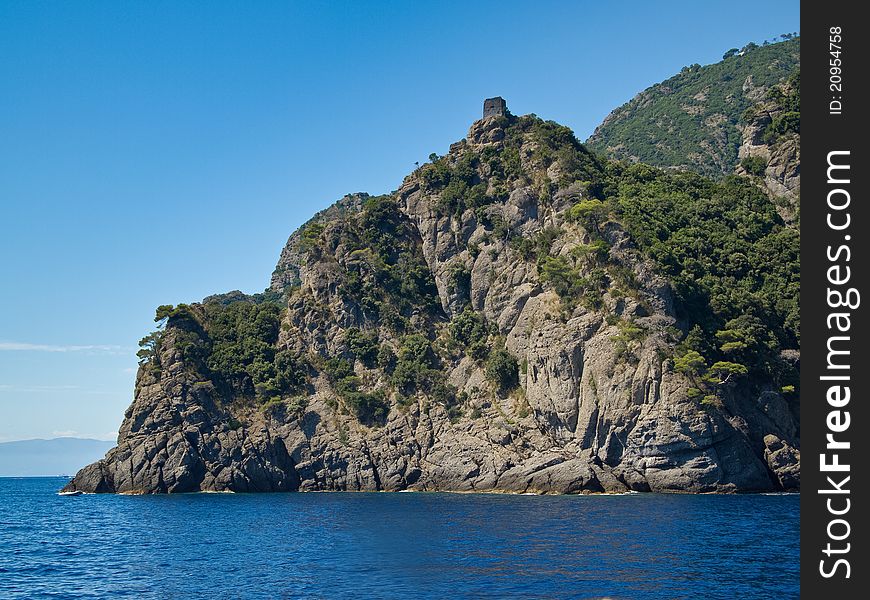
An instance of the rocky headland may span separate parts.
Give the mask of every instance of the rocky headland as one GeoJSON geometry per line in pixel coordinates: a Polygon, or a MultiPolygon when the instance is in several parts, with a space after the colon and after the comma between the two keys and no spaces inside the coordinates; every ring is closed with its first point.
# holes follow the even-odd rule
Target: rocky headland
{"type": "MultiPolygon", "coordinates": [[[[89,492],[166,493],[206,491],[419,490],[562,493],[644,491],[667,492],[731,492],[799,489],[798,345],[792,305],[783,303],[795,294],[793,269],[766,273],[757,260],[796,261],[796,239],[766,193],[749,177],[732,177],[726,184],[640,165],[613,164],[588,152],[565,127],[530,116],[516,117],[504,111],[473,123],[466,138],[406,177],[396,192],[383,196],[349,195],[313,218],[290,237],[264,295],[223,294],[195,304],[158,308],[159,330],[144,340],[133,402],[124,415],[117,446],[101,460],[82,469],[65,489],[89,492]],[[728,222],[724,243],[736,244],[745,255],[720,256],[704,245],[715,242],[693,222],[682,223],[681,202],[690,202],[713,223],[728,222]]],[[[779,173],[772,158],[762,185],[793,187],[791,173],[779,173]]],[[[757,155],[748,132],[745,155],[757,155]]]]}

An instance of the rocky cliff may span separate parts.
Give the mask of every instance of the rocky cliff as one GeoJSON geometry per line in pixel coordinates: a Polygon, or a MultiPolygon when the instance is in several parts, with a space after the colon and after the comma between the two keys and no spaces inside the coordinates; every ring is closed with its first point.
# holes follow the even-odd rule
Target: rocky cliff
{"type": "MultiPolygon", "coordinates": [[[[784,226],[764,194],[743,179],[724,186],[696,177],[604,162],[587,151],[566,128],[532,117],[495,116],[478,121],[448,153],[410,174],[396,191],[386,196],[351,195],[319,214],[289,238],[266,294],[215,296],[197,304],[158,308],[159,330],[144,340],[134,400],[125,414],[116,449],[78,473],[66,488],[94,492],[152,493],[205,491],[434,490],[563,493],[637,491],[712,492],[795,489],[799,488],[799,427],[795,381],[797,358],[796,325],[783,307],[768,305],[763,295],[775,283],[778,297],[794,297],[793,275],[778,273],[774,283],[745,256],[732,266],[733,252],[711,267],[709,247],[685,258],[673,248],[698,222],[678,224],[686,211],[665,202],[691,202],[726,219],[750,218],[757,225],[723,233],[779,262],[796,261],[796,238],[783,236],[784,226]],[[746,288],[745,298],[719,300],[746,288]],[[650,235],[645,228],[656,222],[658,234],[650,235]]],[[[711,242],[696,231],[686,248],[711,242]]]]}
{"type": "Polygon", "coordinates": [[[738,152],[740,162],[735,169],[737,173],[744,176],[758,177],[760,183],[774,201],[782,218],[790,225],[799,225],[800,167],[800,78],[798,73],[782,84],[771,88],[763,99],[748,108],[743,117],[742,142],[738,152]]]}

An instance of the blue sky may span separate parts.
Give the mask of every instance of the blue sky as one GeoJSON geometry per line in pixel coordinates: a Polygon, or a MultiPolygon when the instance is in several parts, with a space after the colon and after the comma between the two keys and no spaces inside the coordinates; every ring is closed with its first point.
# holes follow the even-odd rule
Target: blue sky
{"type": "Polygon", "coordinates": [[[348,192],[384,193],[397,188],[405,174],[432,152],[444,153],[479,115],[484,97],[502,94],[514,114],[534,113],[570,126],[584,140],[608,112],[641,90],[676,73],[686,64],[716,62],[727,49],[799,29],[798,2],[440,2],[436,3],[146,2],[49,2],[5,0],[0,7],[0,282],[0,441],[61,435],[112,438],[132,397],[137,341],[152,328],[153,308],[234,289],[255,293],[265,288],[286,236],[314,213],[348,192]]]}

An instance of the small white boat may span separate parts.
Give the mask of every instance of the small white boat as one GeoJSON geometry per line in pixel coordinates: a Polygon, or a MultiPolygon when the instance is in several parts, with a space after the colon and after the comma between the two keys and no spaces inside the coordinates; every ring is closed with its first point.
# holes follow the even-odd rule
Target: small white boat
{"type": "Polygon", "coordinates": [[[59,497],[60,496],[78,496],[83,494],[83,492],[79,490],[76,490],[72,491],[64,491],[58,492],[59,497]]]}

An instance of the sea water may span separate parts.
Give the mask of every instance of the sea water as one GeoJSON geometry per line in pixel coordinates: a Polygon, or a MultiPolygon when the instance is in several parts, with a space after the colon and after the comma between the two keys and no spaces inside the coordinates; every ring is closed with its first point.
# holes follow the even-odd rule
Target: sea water
{"type": "Polygon", "coordinates": [[[530,496],[494,494],[378,493],[201,494],[149,496],[95,495],[57,497],[65,478],[0,478],[0,597],[7,598],[587,598],[673,599],[678,598],[797,598],[799,594],[799,497],[795,495],[706,495],[530,496]]]}

